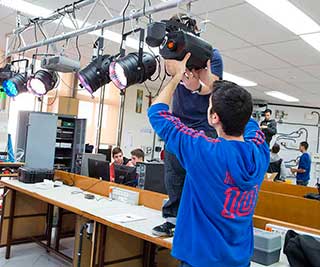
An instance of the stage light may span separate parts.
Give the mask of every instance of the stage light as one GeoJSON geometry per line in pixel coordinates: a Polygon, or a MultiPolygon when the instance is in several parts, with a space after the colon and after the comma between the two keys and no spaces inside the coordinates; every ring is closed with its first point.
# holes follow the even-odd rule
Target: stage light
{"type": "Polygon", "coordinates": [[[151,54],[144,51],[142,57],[140,65],[139,63],[139,53],[137,52],[135,53],[131,53],[124,57],[118,59],[110,64],[110,77],[112,81],[118,88],[122,90],[134,84],[142,83],[148,79],[154,74],[156,70],[157,64],[155,57],[151,54]]]}
{"type": "Polygon", "coordinates": [[[34,76],[29,78],[27,82],[27,87],[28,91],[38,96],[42,96],[46,94],[47,92],[51,90],[56,86],[58,79],[57,73],[53,71],[39,70],[34,75],[34,76]]]}
{"type": "Polygon", "coordinates": [[[11,78],[3,81],[3,84],[2,84],[4,92],[10,97],[14,97],[23,92],[27,92],[26,84],[27,82],[27,78],[25,74],[19,73],[17,74],[11,78]]]}
{"type": "Polygon", "coordinates": [[[13,72],[11,70],[11,66],[10,64],[6,64],[3,68],[0,68],[0,83],[1,83],[5,80],[9,79],[13,76],[13,72]]]}
{"type": "Polygon", "coordinates": [[[79,72],[78,76],[81,86],[85,88],[90,94],[92,94],[101,87],[111,81],[109,75],[109,67],[114,57],[109,55],[104,55],[99,57],[94,60],[86,67],[79,72]]]}

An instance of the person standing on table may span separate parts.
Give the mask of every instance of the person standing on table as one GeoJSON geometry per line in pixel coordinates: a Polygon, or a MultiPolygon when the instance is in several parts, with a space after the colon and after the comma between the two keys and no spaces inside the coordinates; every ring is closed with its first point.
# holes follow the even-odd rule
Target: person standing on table
{"type": "MultiPolygon", "coordinates": [[[[207,136],[216,137],[216,130],[208,124],[207,117],[207,111],[209,103],[209,99],[212,89],[200,82],[199,75],[199,71],[191,71],[187,69],[178,84],[173,96],[172,109],[173,115],[179,118],[187,126],[200,131],[200,130],[204,131],[207,136]]],[[[185,169],[181,165],[176,156],[167,150],[165,150],[164,155],[165,174],[164,176],[166,189],[169,197],[169,199],[163,207],[162,212],[166,221],[161,225],[153,227],[153,234],[159,236],[172,236],[175,228],[177,214],[179,206],[186,173],[185,169]]],[[[210,66],[207,66],[211,69],[210,76],[211,80],[218,80],[222,79],[223,71],[223,62],[220,54],[217,49],[213,49],[213,55],[210,66]]],[[[196,25],[196,21],[181,14],[177,16],[172,17],[171,20],[176,20],[180,23],[182,17],[191,30],[196,33],[197,29],[196,25]],[[194,23],[187,23],[189,19],[194,23]]],[[[166,68],[168,73],[171,75],[170,71],[166,68]]]]}
{"type": "Polygon", "coordinates": [[[311,159],[310,155],[307,152],[309,146],[307,142],[301,142],[299,148],[299,149],[302,154],[299,160],[298,168],[291,168],[291,172],[294,174],[296,174],[296,184],[298,185],[307,186],[310,179],[311,159]]]}
{"type": "Polygon", "coordinates": [[[149,109],[148,114],[151,125],[160,138],[165,141],[168,150],[175,155],[186,171],[186,176],[173,241],[172,255],[180,261],[183,267],[248,267],[253,253],[253,224],[252,219],[260,187],[269,164],[270,157],[269,150],[262,132],[254,119],[250,119],[253,109],[252,96],[243,88],[231,82],[225,81],[214,81],[209,68],[200,71],[199,76],[202,82],[213,89],[207,113],[208,123],[215,128],[219,137],[215,139],[207,136],[202,132],[189,128],[178,118],[168,111],[171,100],[184,73],[186,63],[191,54],[187,54],[182,62],[171,60],[167,65],[173,77],[157,98],[149,109]]]}
{"type": "Polygon", "coordinates": [[[272,138],[277,132],[277,124],[275,120],[273,119],[271,119],[272,111],[271,109],[266,109],[264,113],[265,119],[260,123],[260,127],[262,131],[265,135],[266,141],[269,146],[272,139],[272,138]]]}

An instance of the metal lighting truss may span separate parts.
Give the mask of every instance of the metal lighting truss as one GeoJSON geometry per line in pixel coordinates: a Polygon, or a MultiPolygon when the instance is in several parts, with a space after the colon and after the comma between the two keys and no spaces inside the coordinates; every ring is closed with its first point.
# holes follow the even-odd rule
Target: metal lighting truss
{"type": "Polygon", "coordinates": [[[112,15],[108,7],[103,0],[82,0],[58,9],[48,16],[29,19],[29,23],[22,25],[18,13],[17,23],[17,27],[11,34],[7,35],[6,52],[6,56],[24,52],[33,49],[44,46],[49,46],[49,44],[55,53],[57,49],[54,44],[61,41],[67,40],[101,29],[114,25],[122,23],[129,20],[137,19],[141,17],[173,8],[186,4],[190,10],[190,4],[198,0],[171,0],[157,4],[158,5],[149,6],[123,17],[122,15],[116,17],[112,15]],[[89,18],[98,4],[99,2],[103,7],[111,18],[108,20],[99,21],[91,25],[86,25],[89,18]],[[27,45],[23,37],[23,33],[33,27],[38,27],[43,37],[33,43],[27,45]],[[60,26],[64,23],[63,21],[67,16],[72,23],[74,30],[55,36],[60,26]],[[76,19],[75,13],[80,9],[91,4],[90,9],[81,25],[79,25],[79,20],[76,19]],[[45,28],[47,24],[57,23],[56,29],[53,34],[49,35],[45,28]],[[15,44],[18,39],[20,47],[16,48],[15,44]]]}

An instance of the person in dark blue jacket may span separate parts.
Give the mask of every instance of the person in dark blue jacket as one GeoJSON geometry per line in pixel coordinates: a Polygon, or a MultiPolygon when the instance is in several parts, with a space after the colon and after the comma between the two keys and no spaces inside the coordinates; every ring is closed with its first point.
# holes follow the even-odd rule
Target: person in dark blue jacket
{"type": "Polygon", "coordinates": [[[243,88],[234,83],[226,81],[214,81],[210,76],[210,68],[202,70],[199,75],[202,82],[213,89],[211,96],[207,115],[208,123],[217,130],[218,138],[212,138],[205,135],[203,131],[197,131],[186,126],[179,119],[169,112],[169,105],[176,88],[185,72],[185,65],[191,54],[187,54],[183,61],[177,61],[173,60],[169,62],[172,75],[172,79],[154,102],[148,111],[149,120],[154,130],[166,143],[168,150],[175,155],[186,171],[186,176],[177,218],[177,222],[173,242],[172,255],[182,262],[182,267],[249,267],[253,249],[253,227],[252,218],[258,195],[259,189],[269,164],[269,149],[265,141],[265,137],[256,121],[250,118],[253,108],[251,95],[243,88]]]}
{"type": "Polygon", "coordinates": [[[296,184],[298,185],[307,186],[310,179],[311,162],[311,158],[309,154],[307,153],[308,147],[309,146],[307,142],[301,142],[299,148],[299,149],[302,154],[299,160],[298,168],[291,168],[292,173],[295,174],[296,172],[296,184]]]}
{"type": "MultiPolygon", "coordinates": [[[[199,78],[199,71],[186,70],[178,84],[173,96],[172,107],[172,114],[177,117],[186,125],[191,128],[198,130],[203,130],[207,136],[213,137],[217,137],[215,129],[208,124],[207,117],[207,112],[211,90],[208,86],[201,82],[199,78]]],[[[166,188],[169,198],[163,207],[162,212],[166,221],[161,225],[154,227],[153,234],[160,236],[172,236],[175,228],[176,220],[186,173],[184,168],[180,164],[175,155],[166,149],[164,154],[165,176],[164,174],[166,188]]],[[[210,75],[213,80],[217,80],[222,79],[223,71],[223,63],[221,55],[217,49],[213,49],[213,54],[210,66],[211,71],[210,75]]],[[[194,32],[196,25],[196,21],[182,14],[170,18],[181,22],[186,21],[188,26],[189,25],[193,26],[189,29],[194,32]]],[[[166,71],[170,74],[170,69],[166,71]]]]}

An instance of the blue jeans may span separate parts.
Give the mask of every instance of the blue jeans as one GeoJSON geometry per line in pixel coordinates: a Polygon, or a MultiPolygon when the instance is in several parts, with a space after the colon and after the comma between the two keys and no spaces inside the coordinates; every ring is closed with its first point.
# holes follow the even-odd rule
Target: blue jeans
{"type": "Polygon", "coordinates": [[[181,261],[181,266],[179,267],[192,267],[192,266],[186,263],[182,262],[181,261]]]}
{"type": "Polygon", "coordinates": [[[298,180],[296,182],[297,185],[306,186],[307,186],[309,181],[307,180],[308,181],[298,180]]]}
{"type": "MultiPolygon", "coordinates": [[[[165,149],[164,162],[164,170],[165,172],[164,177],[165,185],[169,199],[163,207],[162,212],[163,217],[168,219],[166,220],[174,224],[175,224],[175,219],[177,216],[178,211],[182,194],[186,173],[186,172],[178,160],[175,155],[166,150],[165,149]]],[[[215,130],[211,132],[204,133],[209,137],[217,137],[215,130]]]]}
{"type": "Polygon", "coordinates": [[[169,197],[169,199],[163,207],[162,212],[164,218],[169,218],[173,221],[169,221],[175,225],[174,220],[177,216],[179,206],[183,188],[186,172],[183,168],[178,160],[175,155],[166,150],[165,149],[165,154],[164,163],[165,173],[164,177],[166,189],[169,197]]]}

